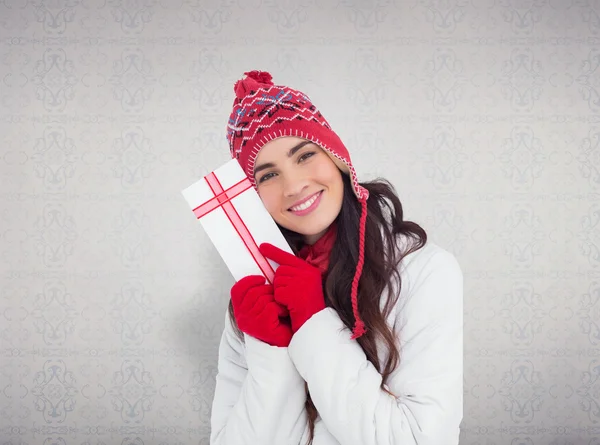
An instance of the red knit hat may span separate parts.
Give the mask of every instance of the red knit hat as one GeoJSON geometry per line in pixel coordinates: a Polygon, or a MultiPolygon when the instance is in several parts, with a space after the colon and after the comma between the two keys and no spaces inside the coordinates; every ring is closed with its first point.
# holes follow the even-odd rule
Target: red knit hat
{"type": "Polygon", "coordinates": [[[361,204],[361,210],[359,240],[359,256],[352,285],[351,299],[355,322],[352,338],[358,338],[366,332],[364,324],[360,317],[358,309],[358,286],[364,262],[365,227],[366,223],[368,191],[359,184],[356,173],[351,161],[348,151],[337,134],[333,131],[326,120],[305,94],[286,86],[274,85],[270,73],[262,71],[253,71],[244,73],[247,77],[236,82],[234,88],[236,96],[233,103],[233,109],[227,125],[227,137],[232,157],[238,159],[240,165],[255,188],[254,171],[254,164],[259,151],[268,141],[285,136],[294,136],[309,140],[321,147],[342,171],[349,175],[354,193],[361,204]]]}

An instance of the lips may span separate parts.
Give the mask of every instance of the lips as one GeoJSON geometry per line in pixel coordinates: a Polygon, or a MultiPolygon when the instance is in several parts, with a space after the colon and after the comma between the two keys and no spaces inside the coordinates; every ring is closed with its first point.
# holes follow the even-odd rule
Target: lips
{"type": "Polygon", "coordinates": [[[312,195],[306,199],[296,204],[287,210],[298,216],[302,216],[312,212],[319,205],[323,190],[312,195]]]}

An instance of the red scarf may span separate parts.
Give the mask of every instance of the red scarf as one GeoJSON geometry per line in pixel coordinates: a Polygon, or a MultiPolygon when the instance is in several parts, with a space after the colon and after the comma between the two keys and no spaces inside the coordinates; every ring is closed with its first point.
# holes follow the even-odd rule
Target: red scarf
{"type": "Polygon", "coordinates": [[[298,256],[306,261],[310,264],[320,269],[322,274],[326,272],[328,268],[330,254],[336,239],[337,230],[335,222],[330,225],[330,226],[326,233],[312,245],[306,245],[298,252],[298,256]]]}

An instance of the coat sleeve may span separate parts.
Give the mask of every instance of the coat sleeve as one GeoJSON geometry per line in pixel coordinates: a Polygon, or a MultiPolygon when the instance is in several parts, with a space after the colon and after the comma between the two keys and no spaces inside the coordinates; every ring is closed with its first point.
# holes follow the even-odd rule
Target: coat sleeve
{"type": "Polygon", "coordinates": [[[312,399],[326,427],[341,445],[425,445],[458,444],[459,428],[463,413],[463,277],[460,267],[452,254],[441,249],[429,258],[418,274],[403,306],[397,307],[399,326],[395,327],[400,347],[400,365],[388,379],[387,386],[394,397],[381,389],[382,376],[368,360],[356,340],[351,340],[350,333],[334,310],[329,308],[316,314],[296,333],[289,347],[290,355],[302,377],[307,381],[312,399]]]}
{"type": "Polygon", "coordinates": [[[305,399],[306,401],[305,382],[298,373],[290,359],[287,348],[274,347],[245,334],[243,343],[233,329],[228,313],[219,348],[218,365],[215,393],[212,406],[210,445],[235,445],[276,444],[299,445],[306,426],[305,399]]]}

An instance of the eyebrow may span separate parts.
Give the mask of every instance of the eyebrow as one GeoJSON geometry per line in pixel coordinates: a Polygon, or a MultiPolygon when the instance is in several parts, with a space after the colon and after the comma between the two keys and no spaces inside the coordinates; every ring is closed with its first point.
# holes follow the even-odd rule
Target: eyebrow
{"type": "MultiPolygon", "coordinates": [[[[290,149],[287,154],[288,158],[293,156],[296,152],[306,145],[312,143],[312,141],[308,140],[306,140],[299,143],[290,149]]],[[[265,163],[255,167],[254,172],[255,177],[257,175],[256,174],[262,170],[275,167],[275,163],[265,163]]]]}

